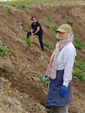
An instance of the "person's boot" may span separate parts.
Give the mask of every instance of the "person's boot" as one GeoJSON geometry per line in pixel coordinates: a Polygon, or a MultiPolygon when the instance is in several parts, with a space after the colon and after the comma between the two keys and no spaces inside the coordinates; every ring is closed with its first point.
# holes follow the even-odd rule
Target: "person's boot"
{"type": "Polygon", "coordinates": [[[27,36],[27,40],[30,36],[30,34],[27,34],[26,38],[27,36]]]}

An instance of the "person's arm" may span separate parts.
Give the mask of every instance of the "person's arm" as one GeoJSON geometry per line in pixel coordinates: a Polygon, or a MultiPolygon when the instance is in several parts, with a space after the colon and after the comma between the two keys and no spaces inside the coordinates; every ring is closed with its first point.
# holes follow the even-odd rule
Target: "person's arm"
{"type": "Polygon", "coordinates": [[[40,29],[40,27],[38,26],[36,31],[35,32],[34,34],[33,32],[34,35],[38,33],[40,29]]]}
{"type": "Polygon", "coordinates": [[[31,26],[31,36],[33,33],[33,28],[31,26]]]}
{"type": "Polygon", "coordinates": [[[72,71],[75,59],[76,53],[76,52],[73,48],[69,48],[67,49],[69,50],[65,51],[64,56],[64,62],[65,66],[64,73],[63,82],[63,86],[68,87],[69,82],[72,80],[72,71]]]}

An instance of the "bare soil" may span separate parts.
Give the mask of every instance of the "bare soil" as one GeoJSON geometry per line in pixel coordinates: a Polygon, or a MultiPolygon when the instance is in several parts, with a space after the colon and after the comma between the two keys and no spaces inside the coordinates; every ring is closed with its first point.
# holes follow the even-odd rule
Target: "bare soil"
{"type": "MultiPolygon", "coordinates": [[[[74,32],[75,38],[79,38],[84,44],[85,42],[85,2],[71,2],[73,3],[69,3],[50,5],[45,5],[42,7],[38,5],[34,5],[30,6],[27,7],[31,7],[35,8],[33,10],[25,9],[21,10],[16,8],[9,5],[4,5],[3,3],[3,6],[7,6],[11,7],[12,13],[13,14],[8,14],[5,10],[4,8],[0,8],[0,41],[2,41],[2,46],[6,46],[10,49],[11,49],[9,58],[6,56],[2,57],[0,56],[0,95],[0,113],[46,113],[45,104],[46,106],[46,97],[48,89],[40,80],[40,73],[45,74],[46,69],[52,53],[53,52],[45,47],[45,53],[44,51],[45,57],[44,62],[39,61],[39,57],[43,54],[40,49],[39,41],[37,36],[31,37],[32,42],[32,46],[30,49],[26,43],[26,42],[17,37],[19,37],[19,36],[23,37],[27,36],[25,31],[20,29],[18,25],[16,26],[15,26],[10,23],[14,22],[18,24],[18,22],[22,22],[24,25],[23,24],[23,29],[27,28],[30,29],[30,25],[31,23],[30,19],[32,16],[36,16],[41,24],[44,32],[43,40],[53,44],[57,43],[53,37],[55,33],[52,29],[52,28],[48,29],[45,27],[45,23],[51,26],[58,26],[66,22],[66,20],[71,20],[73,24],[72,27],[74,32]],[[50,18],[54,21],[53,22],[49,22],[46,18],[50,18]],[[17,80],[12,76],[16,76],[17,80]],[[53,10],[53,12],[52,12],[48,10],[53,10]]],[[[72,103],[69,107],[69,112],[72,113],[84,113],[85,111],[85,84],[79,80],[75,77],[73,77],[72,89],[73,99],[72,103]]],[[[78,50],[77,52],[78,52],[81,61],[85,61],[85,54],[78,50]]]]}

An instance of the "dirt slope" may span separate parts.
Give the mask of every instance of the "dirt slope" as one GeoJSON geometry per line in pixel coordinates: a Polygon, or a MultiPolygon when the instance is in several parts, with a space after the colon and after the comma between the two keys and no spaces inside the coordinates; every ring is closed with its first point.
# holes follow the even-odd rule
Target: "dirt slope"
{"type": "MultiPolygon", "coordinates": [[[[54,39],[53,40],[53,36],[55,33],[52,29],[52,28],[48,29],[45,27],[45,23],[51,26],[55,26],[55,25],[59,26],[67,20],[71,20],[73,23],[73,29],[75,36],[75,38],[79,38],[84,44],[85,42],[84,36],[85,32],[85,3],[78,3],[74,2],[76,3],[70,3],[50,5],[45,5],[42,7],[38,5],[30,6],[27,7],[33,7],[34,9],[35,10],[23,9],[25,10],[16,9],[15,7],[9,6],[12,10],[12,14],[8,14],[5,10],[4,8],[0,8],[0,40],[4,46],[6,46],[11,49],[10,56],[10,57],[5,56],[3,57],[0,56],[0,74],[1,78],[0,79],[1,83],[0,88],[1,91],[0,96],[2,97],[0,100],[0,113],[46,113],[45,107],[46,101],[47,90],[48,90],[40,81],[40,75],[41,73],[45,74],[46,69],[52,53],[52,51],[46,48],[45,49],[45,62],[43,62],[39,61],[39,57],[42,55],[37,37],[32,37],[33,43],[32,41],[32,46],[30,49],[28,46],[24,41],[18,38],[19,36],[24,37],[26,36],[26,33],[17,26],[12,25],[11,22],[16,22],[14,23],[22,22],[24,23],[23,28],[30,28],[30,24],[31,24],[30,20],[31,16],[35,15],[38,19],[41,24],[44,31],[44,40],[49,42],[50,43],[56,43],[54,39]],[[52,23],[47,20],[46,18],[50,18],[54,21],[52,23]],[[13,76],[11,75],[16,75],[17,81],[13,78],[9,78],[13,76]],[[53,9],[53,12],[48,11],[53,9]]],[[[85,85],[80,81],[76,78],[73,78],[73,91],[72,89],[73,97],[73,101],[69,108],[70,113],[84,113],[85,109],[85,85]]],[[[79,55],[80,55],[81,61],[85,61],[85,56],[82,52],[78,51],[79,55]]]]}

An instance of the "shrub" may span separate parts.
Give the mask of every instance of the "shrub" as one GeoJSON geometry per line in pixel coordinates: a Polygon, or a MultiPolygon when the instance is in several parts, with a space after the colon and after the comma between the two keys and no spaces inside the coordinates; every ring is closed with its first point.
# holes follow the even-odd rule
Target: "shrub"
{"type": "Polygon", "coordinates": [[[78,53],[75,58],[75,59],[79,61],[80,59],[78,55],[78,53]]]}
{"type": "Polygon", "coordinates": [[[43,44],[48,48],[52,50],[56,49],[55,48],[55,44],[49,44],[48,42],[44,41],[43,44]]]}
{"type": "Polygon", "coordinates": [[[25,32],[30,32],[32,30],[25,28],[27,29],[24,29],[25,32]]]}
{"type": "Polygon", "coordinates": [[[47,18],[48,21],[52,22],[54,21],[50,18],[47,18]]]}
{"type": "Polygon", "coordinates": [[[3,56],[5,55],[8,56],[11,54],[7,53],[11,50],[2,46],[0,46],[0,55],[3,56]]]}
{"type": "Polygon", "coordinates": [[[40,4],[41,7],[43,7],[43,4],[40,4]]]}
{"type": "Polygon", "coordinates": [[[5,7],[6,11],[10,14],[11,14],[11,8],[7,7],[5,7]]]}
{"type": "Polygon", "coordinates": [[[49,29],[50,27],[50,26],[46,24],[45,27],[49,29]]]}
{"type": "Polygon", "coordinates": [[[74,70],[73,75],[80,79],[81,81],[85,82],[85,77],[84,77],[82,72],[78,70],[74,70]]]}
{"type": "Polygon", "coordinates": [[[22,9],[26,8],[26,5],[25,4],[21,4],[20,6],[22,9]]]}
{"type": "Polygon", "coordinates": [[[27,46],[31,47],[31,44],[32,42],[29,37],[28,40],[26,37],[25,42],[29,45],[27,46]]]}
{"type": "Polygon", "coordinates": [[[71,27],[72,25],[72,21],[68,20],[65,22],[70,25],[71,27]]]}
{"type": "Polygon", "coordinates": [[[29,7],[29,10],[33,10],[33,8],[31,7],[29,7]]]}
{"type": "Polygon", "coordinates": [[[15,26],[17,25],[17,24],[13,22],[10,23],[15,26]]]}
{"type": "Polygon", "coordinates": [[[84,72],[85,72],[85,62],[75,62],[74,65],[80,70],[84,72]]]}
{"type": "Polygon", "coordinates": [[[82,48],[81,45],[75,44],[75,48],[79,50],[83,49],[82,48]]]}
{"type": "Polygon", "coordinates": [[[57,31],[58,27],[56,26],[54,26],[52,27],[53,31],[57,31]]]}
{"type": "Polygon", "coordinates": [[[21,10],[26,8],[26,5],[25,4],[21,4],[17,6],[14,6],[18,9],[22,9],[21,10]]]}
{"type": "Polygon", "coordinates": [[[84,44],[79,40],[81,39],[75,39],[75,43],[77,43],[75,45],[76,49],[81,50],[82,48],[83,46],[84,48],[84,44]]]}
{"type": "Polygon", "coordinates": [[[80,39],[75,39],[75,43],[81,46],[82,48],[84,46],[82,42],[81,43],[80,39]]]}
{"type": "Polygon", "coordinates": [[[17,7],[15,6],[17,5],[13,4],[10,6],[17,7]]]}

